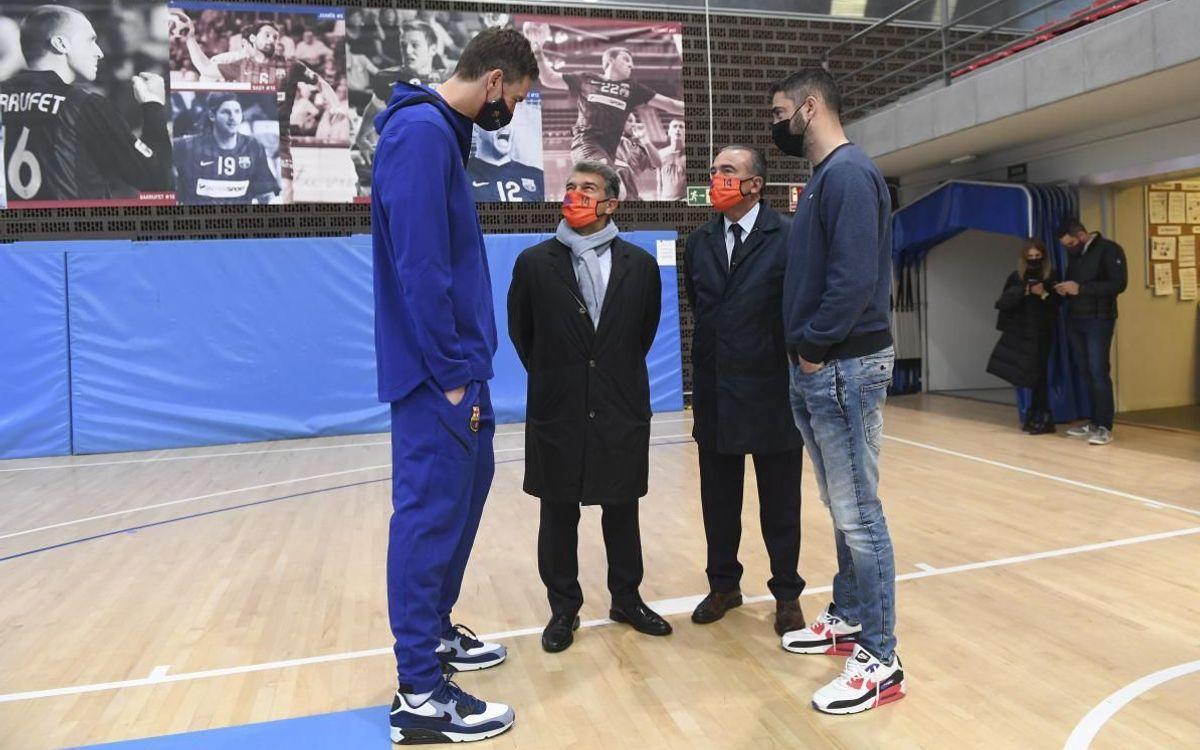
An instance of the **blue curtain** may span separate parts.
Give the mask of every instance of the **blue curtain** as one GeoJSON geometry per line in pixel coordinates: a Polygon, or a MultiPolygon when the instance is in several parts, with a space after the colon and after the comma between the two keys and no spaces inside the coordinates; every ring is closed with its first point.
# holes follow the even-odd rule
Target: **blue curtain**
{"type": "MultiPolygon", "coordinates": [[[[965,230],[974,229],[1025,238],[1033,235],[1045,243],[1060,274],[1066,269],[1066,253],[1056,240],[1057,227],[1064,218],[1078,215],[1078,196],[1074,187],[952,181],[895,212],[893,219],[893,260],[898,273],[906,273],[921,263],[931,249],[965,230]]],[[[1074,367],[1067,334],[1066,309],[1063,305],[1055,324],[1055,335],[1048,368],[1050,406],[1056,421],[1069,421],[1091,415],[1087,392],[1074,367]]],[[[1031,402],[1030,389],[1017,389],[1019,415],[1023,417],[1031,402]]],[[[894,390],[911,387],[911,375],[897,373],[906,380],[893,382],[894,390]]]]}

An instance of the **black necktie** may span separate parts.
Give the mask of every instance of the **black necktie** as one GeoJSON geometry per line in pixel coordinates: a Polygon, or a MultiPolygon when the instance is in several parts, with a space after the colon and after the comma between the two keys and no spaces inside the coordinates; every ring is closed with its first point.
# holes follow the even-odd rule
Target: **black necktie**
{"type": "Polygon", "coordinates": [[[743,253],[743,248],[742,235],[743,229],[741,225],[736,223],[731,225],[730,230],[733,234],[734,242],[728,270],[732,272],[740,261],[743,253]]]}

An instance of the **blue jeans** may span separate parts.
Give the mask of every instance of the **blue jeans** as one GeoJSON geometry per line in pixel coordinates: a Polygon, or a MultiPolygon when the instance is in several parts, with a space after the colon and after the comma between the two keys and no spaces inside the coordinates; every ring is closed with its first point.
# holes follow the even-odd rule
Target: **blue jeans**
{"type": "Polygon", "coordinates": [[[1076,369],[1087,385],[1092,409],[1091,424],[1112,430],[1115,406],[1110,364],[1110,353],[1116,320],[1070,319],[1069,330],[1076,369]]]}
{"type": "Polygon", "coordinates": [[[889,347],[866,357],[829,361],[816,373],[806,374],[792,365],[790,396],[794,417],[809,452],[823,503],[831,510],[839,569],[833,581],[833,609],[846,620],[862,623],[860,644],[873,655],[887,663],[895,650],[895,573],[892,544],[878,493],[878,462],[883,423],[883,407],[893,371],[894,349],[889,347]]]}
{"type": "Polygon", "coordinates": [[[460,592],[466,565],[473,545],[494,472],[493,442],[495,423],[487,382],[471,382],[461,403],[453,406],[430,380],[391,406],[392,432],[392,513],[387,554],[388,608],[399,682],[409,692],[421,693],[433,691],[442,681],[441,665],[436,653],[441,634],[451,626],[450,614],[460,592]]]}

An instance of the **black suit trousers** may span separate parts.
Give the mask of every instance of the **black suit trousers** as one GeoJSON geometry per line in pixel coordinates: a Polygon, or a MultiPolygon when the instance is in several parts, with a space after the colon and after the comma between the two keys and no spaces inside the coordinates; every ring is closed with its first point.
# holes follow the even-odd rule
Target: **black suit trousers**
{"type": "MultiPolygon", "coordinates": [[[[793,600],[800,596],[805,584],[798,572],[801,531],[801,492],[802,448],[777,453],[753,455],[759,497],[761,530],[770,561],[771,577],[767,586],[777,601],[793,600]]],[[[725,454],[701,448],[699,452],[701,499],[707,546],[707,575],[711,590],[726,593],[739,588],[743,570],[738,558],[742,527],[743,490],[745,475],[745,455],[725,454]]]]}
{"type": "MultiPolygon", "coordinates": [[[[572,614],[578,612],[583,602],[583,594],[578,579],[578,526],[581,515],[580,504],[555,502],[542,499],[538,543],[538,557],[539,573],[546,588],[551,609],[554,614],[572,614]]],[[[602,527],[608,566],[607,582],[614,607],[631,608],[640,602],[639,588],[643,578],[643,565],[639,521],[639,501],[602,506],[602,527]]]]}

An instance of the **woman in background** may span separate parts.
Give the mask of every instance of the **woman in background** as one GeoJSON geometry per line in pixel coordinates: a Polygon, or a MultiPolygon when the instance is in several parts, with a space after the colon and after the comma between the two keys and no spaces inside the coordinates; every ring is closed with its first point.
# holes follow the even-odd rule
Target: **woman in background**
{"type": "Polygon", "coordinates": [[[1032,388],[1033,399],[1022,428],[1031,434],[1055,433],[1054,420],[1049,407],[1047,372],[1055,315],[1060,298],[1051,291],[1057,278],[1044,244],[1039,239],[1031,238],[1024,242],[1018,259],[1017,270],[1007,278],[1004,289],[995,306],[999,311],[997,328],[1003,333],[989,360],[987,371],[1019,387],[1032,388]]]}

